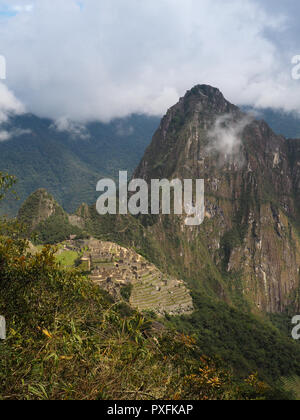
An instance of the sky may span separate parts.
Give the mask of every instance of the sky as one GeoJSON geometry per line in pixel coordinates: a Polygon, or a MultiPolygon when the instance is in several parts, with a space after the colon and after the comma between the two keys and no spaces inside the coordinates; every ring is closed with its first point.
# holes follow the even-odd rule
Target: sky
{"type": "Polygon", "coordinates": [[[151,115],[162,115],[189,89],[198,84],[210,84],[219,88],[230,102],[240,105],[244,104],[260,107],[271,107],[300,112],[300,80],[292,79],[292,57],[300,54],[300,0],[144,0],[0,0],[0,54],[6,59],[6,80],[0,80],[0,122],[4,120],[9,112],[29,112],[59,121],[58,127],[68,121],[79,123],[96,120],[105,122],[134,113],[145,113],[151,115]]]}

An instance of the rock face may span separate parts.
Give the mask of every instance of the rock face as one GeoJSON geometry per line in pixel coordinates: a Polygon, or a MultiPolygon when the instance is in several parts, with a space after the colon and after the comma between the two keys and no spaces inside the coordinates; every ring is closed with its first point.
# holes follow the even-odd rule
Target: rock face
{"type": "MultiPolygon", "coordinates": [[[[74,215],[68,217],[45,191],[40,190],[28,199],[20,211],[19,219],[34,227],[54,213],[63,212],[59,231],[64,229],[66,238],[75,231],[63,228],[67,222],[79,230],[83,230],[97,238],[120,243],[137,249],[164,272],[169,272],[175,278],[181,278],[194,288],[248,310],[271,312],[281,312],[291,305],[296,311],[300,309],[299,299],[300,261],[300,140],[289,140],[275,134],[265,122],[256,120],[227,101],[218,89],[203,84],[193,88],[166,114],[134,175],[149,182],[153,179],[204,179],[206,216],[203,224],[197,227],[186,227],[183,216],[120,217],[99,216],[94,206],[82,205],[74,215]]],[[[52,223],[57,229],[57,219],[52,223]]],[[[136,302],[141,302],[137,295],[136,302]]]]}
{"type": "Polygon", "coordinates": [[[227,300],[240,300],[267,312],[281,312],[291,303],[298,309],[300,253],[300,140],[288,140],[274,134],[265,122],[255,120],[227,101],[219,90],[205,85],[199,85],[188,92],[165,116],[133,177],[149,180],[158,178],[205,179],[205,191],[206,219],[200,227],[185,227],[182,219],[174,216],[171,224],[166,223],[164,217],[160,217],[148,229],[158,237],[168,258],[184,268],[186,275],[201,283],[204,288],[212,287],[219,296],[227,300]]]}
{"type": "Polygon", "coordinates": [[[69,223],[74,226],[76,226],[81,229],[83,229],[85,226],[84,220],[88,219],[90,216],[89,212],[89,208],[87,204],[85,203],[83,203],[78,209],[76,213],[71,215],[68,215],[69,223]]]}

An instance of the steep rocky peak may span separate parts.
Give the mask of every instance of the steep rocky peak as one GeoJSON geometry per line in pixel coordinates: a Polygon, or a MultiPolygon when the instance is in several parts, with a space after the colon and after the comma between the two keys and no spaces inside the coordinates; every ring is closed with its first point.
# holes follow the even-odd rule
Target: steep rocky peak
{"type": "Polygon", "coordinates": [[[89,209],[89,208],[88,204],[84,203],[83,202],[77,210],[75,214],[80,217],[84,218],[88,218],[90,214],[89,209]]]}
{"type": "Polygon", "coordinates": [[[18,216],[18,220],[27,225],[30,229],[34,230],[37,225],[43,221],[46,220],[58,211],[64,212],[60,205],[56,202],[52,195],[44,189],[39,189],[30,195],[26,201],[23,204],[19,211],[18,216]]]}
{"type": "Polygon", "coordinates": [[[207,85],[197,85],[187,92],[183,99],[185,103],[189,103],[193,105],[198,102],[207,108],[217,113],[232,112],[237,112],[238,108],[225,99],[221,91],[217,88],[207,85]]]}
{"type": "MultiPolygon", "coordinates": [[[[167,231],[164,240],[168,240],[168,236],[180,238],[181,247],[179,251],[184,261],[184,270],[190,270],[189,276],[206,283],[205,267],[214,264],[226,284],[218,283],[221,288],[216,288],[217,294],[238,296],[249,301],[262,311],[281,312],[291,301],[291,296],[299,289],[300,244],[299,240],[300,194],[300,140],[288,140],[275,134],[266,123],[249,116],[227,101],[218,89],[205,85],[199,85],[190,90],[165,116],[135,174],[136,178],[153,179],[162,178],[205,179],[205,200],[206,214],[204,222],[198,229],[189,230],[173,224],[171,232],[159,220],[157,228],[158,236],[167,231]],[[204,255],[207,250],[210,256],[204,255]],[[202,241],[199,247],[199,237],[202,241]]],[[[175,244],[171,239],[166,251],[171,254],[175,244]]],[[[177,259],[175,253],[169,258],[177,259]]]]}
{"type": "Polygon", "coordinates": [[[159,176],[195,176],[205,172],[205,168],[211,169],[216,162],[218,167],[234,162],[235,168],[241,169],[241,163],[246,167],[251,159],[249,168],[261,166],[266,166],[272,169],[274,165],[281,168],[280,163],[287,160],[287,143],[283,137],[275,135],[269,126],[263,121],[258,121],[253,117],[245,113],[225,99],[220,90],[208,85],[197,85],[190,90],[170,109],[162,120],[159,128],[155,134],[152,142],[134,176],[147,178],[159,176]]]}
{"type": "Polygon", "coordinates": [[[219,89],[208,85],[196,85],[183,96],[176,105],[169,110],[166,117],[175,117],[183,113],[185,117],[190,118],[196,115],[206,117],[212,117],[227,114],[232,114],[236,116],[242,116],[243,114],[239,109],[239,108],[227,101],[219,89]]]}

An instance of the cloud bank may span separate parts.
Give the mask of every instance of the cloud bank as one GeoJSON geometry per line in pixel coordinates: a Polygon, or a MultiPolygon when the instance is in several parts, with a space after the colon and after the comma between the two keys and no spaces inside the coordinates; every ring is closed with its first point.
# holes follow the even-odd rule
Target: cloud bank
{"type": "Polygon", "coordinates": [[[8,131],[7,129],[3,129],[3,124],[8,121],[10,114],[18,115],[24,113],[25,109],[21,102],[17,100],[13,93],[2,83],[0,81],[0,142],[6,141],[15,136],[15,137],[24,134],[23,130],[16,130],[16,129],[8,131]]]}
{"type": "Polygon", "coordinates": [[[6,87],[0,84],[0,119],[3,105],[21,110],[20,100],[29,112],[61,121],[74,121],[81,123],[92,120],[104,121],[134,113],[161,115],[195,84],[204,83],[219,87],[228,99],[235,103],[265,107],[270,106],[300,111],[300,82],[291,79],[291,56],[299,54],[294,37],[300,33],[295,21],[300,12],[300,5],[293,0],[283,2],[264,0],[158,0],[152,1],[130,0],[20,0],[0,1],[0,53],[7,59],[7,74],[6,87]]]}
{"type": "Polygon", "coordinates": [[[16,114],[21,114],[25,111],[24,107],[20,101],[16,99],[16,98],[12,92],[8,89],[6,85],[0,82],[0,124],[7,121],[9,116],[9,114],[13,113],[16,114]]]}

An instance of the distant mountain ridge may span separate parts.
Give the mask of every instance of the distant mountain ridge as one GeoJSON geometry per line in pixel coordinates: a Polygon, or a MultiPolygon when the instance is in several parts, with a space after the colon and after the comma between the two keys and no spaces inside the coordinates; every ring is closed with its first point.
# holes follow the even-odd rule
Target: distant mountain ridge
{"type": "Polygon", "coordinates": [[[0,127],[0,131],[10,134],[11,138],[6,141],[0,141],[0,169],[16,176],[18,180],[16,188],[20,200],[18,202],[12,197],[1,204],[0,214],[16,215],[18,209],[27,197],[39,188],[46,188],[64,208],[68,212],[74,212],[82,202],[93,203],[96,198],[96,184],[100,178],[107,177],[113,178],[117,176],[119,170],[126,170],[131,174],[141,158],[151,138],[159,123],[159,118],[142,115],[135,115],[122,119],[117,119],[107,124],[97,122],[88,124],[82,128],[77,126],[70,127],[71,131],[60,131],[55,129],[53,120],[42,119],[30,114],[13,117],[5,124],[0,127]]]}
{"type": "Polygon", "coordinates": [[[270,108],[255,108],[247,106],[241,108],[246,112],[254,113],[257,119],[262,119],[268,123],[268,124],[276,134],[281,135],[287,138],[300,138],[300,114],[293,112],[287,112],[283,110],[277,110],[270,108]]]}
{"type": "MultiPolygon", "coordinates": [[[[119,170],[127,170],[131,174],[142,158],[143,154],[160,122],[160,117],[150,117],[143,115],[133,115],[126,118],[113,120],[109,125],[96,122],[81,126],[77,124],[60,121],[56,130],[54,121],[29,114],[18,116],[12,116],[7,123],[0,125],[0,170],[16,175],[18,180],[16,188],[20,200],[16,201],[12,196],[1,203],[0,214],[6,214],[14,216],[26,198],[37,189],[46,188],[64,208],[67,212],[74,212],[83,201],[91,205],[96,199],[95,185],[100,178],[107,177],[116,178],[119,170]]],[[[264,119],[276,133],[292,138],[300,137],[300,120],[296,115],[268,109],[255,110],[250,107],[243,107],[244,111],[253,112],[260,118],[264,119]]]]}

